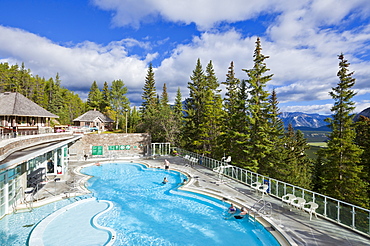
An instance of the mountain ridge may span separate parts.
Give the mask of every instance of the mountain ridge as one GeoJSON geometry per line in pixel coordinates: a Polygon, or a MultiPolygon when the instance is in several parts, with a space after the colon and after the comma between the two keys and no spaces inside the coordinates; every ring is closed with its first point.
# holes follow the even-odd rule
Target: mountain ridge
{"type": "Polygon", "coordinates": [[[285,127],[289,127],[287,126],[291,123],[294,128],[298,127],[302,127],[317,128],[325,127],[329,124],[325,121],[326,118],[330,118],[332,116],[328,115],[321,115],[316,113],[310,114],[305,113],[301,112],[282,112],[279,116],[279,117],[283,122],[285,127]]]}

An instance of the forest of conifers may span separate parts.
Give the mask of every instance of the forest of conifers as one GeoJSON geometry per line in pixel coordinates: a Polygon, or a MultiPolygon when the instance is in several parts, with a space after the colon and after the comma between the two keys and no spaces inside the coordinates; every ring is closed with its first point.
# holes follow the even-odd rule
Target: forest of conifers
{"type": "Polygon", "coordinates": [[[0,92],[18,92],[60,117],[54,124],[71,124],[74,119],[91,109],[97,109],[116,121],[116,132],[133,132],[147,132],[151,134],[153,142],[170,142],[172,146],[177,146],[218,160],[226,154],[232,156],[232,164],[283,181],[327,195],[369,209],[370,152],[365,150],[370,149],[370,120],[363,116],[358,123],[352,121],[354,106],[352,98],[355,94],[351,88],[356,83],[352,73],[349,69],[349,64],[341,53],[339,57],[338,83],[330,93],[334,101],[332,109],[332,118],[327,120],[331,131],[326,148],[322,148],[317,154],[317,159],[309,159],[305,152],[309,147],[303,133],[290,126],[286,129],[279,116],[278,97],[275,91],[267,91],[266,86],[273,76],[266,65],[267,56],[263,55],[259,38],[253,55],[254,66],[243,70],[248,78],[241,80],[235,77],[233,61],[227,71],[226,81],[219,83],[211,60],[204,69],[199,58],[188,82],[189,96],[184,102],[179,88],[174,102],[169,103],[166,84],[164,84],[160,95],[157,94],[155,76],[152,65],[149,65],[143,86],[142,104],[139,108],[131,107],[129,99],[126,95],[128,90],[122,80],[114,80],[109,85],[106,81],[101,89],[93,80],[86,102],[82,101],[79,95],[61,86],[61,82],[58,74],[53,78],[45,79],[31,73],[24,64],[20,66],[0,63],[0,92]],[[221,83],[225,86],[226,90],[223,97],[220,88],[221,83]]]}

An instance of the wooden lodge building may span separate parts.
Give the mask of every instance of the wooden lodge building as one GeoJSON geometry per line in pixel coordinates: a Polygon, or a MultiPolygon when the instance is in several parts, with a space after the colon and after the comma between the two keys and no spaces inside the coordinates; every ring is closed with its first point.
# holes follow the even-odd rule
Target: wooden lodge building
{"type": "Polygon", "coordinates": [[[76,126],[83,127],[87,127],[91,129],[94,129],[98,131],[102,131],[111,130],[113,127],[114,120],[111,119],[107,116],[100,112],[95,109],[87,112],[73,120],[74,125],[76,126]]]}
{"type": "Polygon", "coordinates": [[[40,133],[46,133],[52,131],[50,127],[50,123],[51,119],[59,118],[59,116],[53,114],[35,103],[21,94],[17,92],[5,92],[0,94],[0,135],[8,134],[12,133],[16,133],[24,135],[30,135],[40,133]]]}

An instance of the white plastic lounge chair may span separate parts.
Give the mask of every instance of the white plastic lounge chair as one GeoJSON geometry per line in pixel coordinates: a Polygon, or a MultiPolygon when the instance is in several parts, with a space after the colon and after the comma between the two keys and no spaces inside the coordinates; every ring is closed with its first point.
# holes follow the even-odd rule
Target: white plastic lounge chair
{"type": "Polygon", "coordinates": [[[185,166],[189,166],[190,164],[190,156],[189,155],[185,155],[184,158],[187,162],[185,165],[185,166]]]}
{"type": "Polygon", "coordinates": [[[253,182],[251,185],[252,189],[256,190],[257,192],[259,188],[262,184],[260,182],[256,181],[257,182],[253,182]]]}
{"type": "Polygon", "coordinates": [[[267,184],[262,184],[264,185],[260,185],[258,188],[258,191],[262,193],[262,197],[264,197],[264,195],[268,195],[267,191],[269,187],[267,184]]]}
{"type": "Polygon", "coordinates": [[[222,157],[221,161],[223,162],[230,163],[231,161],[231,156],[226,157],[228,158],[224,157],[222,157]]]}
{"type": "Polygon", "coordinates": [[[296,196],[292,194],[287,194],[283,196],[282,197],[282,203],[283,201],[282,207],[284,203],[288,203],[286,204],[291,205],[292,200],[296,198],[296,196]]]}
{"type": "Polygon", "coordinates": [[[303,210],[304,204],[305,206],[306,200],[304,198],[298,197],[296,198],[291,201],[291,205],[297,208],[298,209],[299,209],[303,210]]]}
{"type": "Polygon", "coordinates": [[[194,157],[192,157],[191,156],[190,161],[191,166],[194,166],[198,161],[198,159],[194,157]]]}
{"type": "Polygon", "coordinates": [[[309,202],[304,205],[303,210],[309,213],[310,215],[310,220],[312,220],[312,214],[314,214],[317,219],[316,209],[320,206],[317,203],[313,202],[309,202]]]}

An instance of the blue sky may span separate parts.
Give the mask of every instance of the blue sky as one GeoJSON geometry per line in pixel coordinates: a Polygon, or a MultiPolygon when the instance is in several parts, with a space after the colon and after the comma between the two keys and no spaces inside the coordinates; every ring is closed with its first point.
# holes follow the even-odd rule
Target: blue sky
{"type": "Polygon", "coordinates": [[[161,0],[63,0],[40,0],[36,1],[22,0],[0,0],[0,61],[19,65],[23,62],[33,73],[46,78],[54,77],[59,72],[63,86],[78,93],[84,100],[94,80],[101,88],[105,81],[109,83],[117,79],[123,80],[129,91],[127,95],[133,105],[141,105],[141,96],[148,64],[152,61],[155,71],[157,92],[161,93],[165,82],[172,103],[179,87],[184,99],[188,96],[187,84],[195,67],[196,61],[199,57],[204,67],[212,60],[219,82],[224,81],[230,62],[234,61],[236,76],[241,79],[247,79],[244,69],[253,67],[253,54],[256,39],[260,36],[264,55],[270,56],[266,63],[274,77],[268,85],[269,90],[276,89],[281,111],[329,114],[333,103],[329,93],[338,82],[338,55],[342,52],[350,63],[350,70],[355,71],[356,85],[352,88],[359,94],[354,98],[357,113],[370,106],[370,0],[249,0],[247,5],[246,0],[179,0],[175,1],[161,0]]]}

